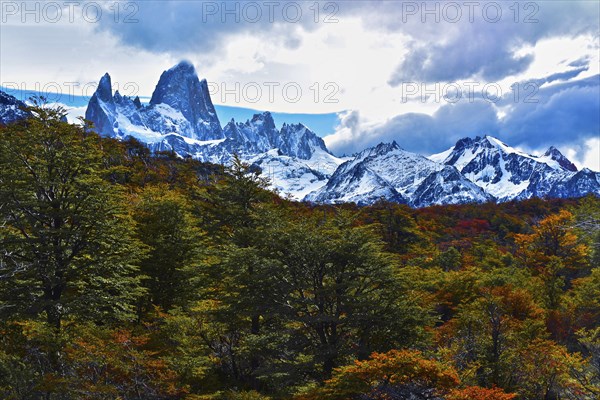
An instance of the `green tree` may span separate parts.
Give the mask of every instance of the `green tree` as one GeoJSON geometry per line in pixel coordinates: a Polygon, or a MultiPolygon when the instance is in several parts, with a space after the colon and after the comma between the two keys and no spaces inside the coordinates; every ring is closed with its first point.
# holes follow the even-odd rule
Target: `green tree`
{"type": "Polygon", "coordinates": [[[134,207],[134,218],[137,223],[137,231],[139,239],[150,248],[146,257],[140,263],[141,271],[144,276],[142,283],[148,290],[148,295],[142,311],[149,311],[152,305],[160,306],[164,310],[169,310],[175,306],[185,307],[191,298],[196,295],[195,291],[198,287],[198,274],[202,244],[202,235],[192,214],[187,199],[179,191],[169,188],[165,185],[145,186],[134,207]]]}
{"type": "Polygon", "coordinates": [[[406,254],[417,247],[422,246],[427,244],[424,235],[419,230],[416,223],[414,215],[412,215],[409,206],[381,201],[364,210],[360,217],[367,223],[377,223],[383,240],[386,244],[386,250],[392,252],[400,254],[406,254]]]}
{"type": "Polygon", "coordinates": [[[272,335],[270,312],[270,286],[272,261],[268,260],[258,251],[257,246],[264,238],[262,229],[270,220],[267,204],[271,196],[266,190],[268,182],[259,176],[259,172],[241,161],[238,157],[234,157],[231,166],[225,169],[224,174],[214,186],[208,188],[207,195],[199,212],[203,227],[208,232],[210,247],[204,273],[208,281],[203,291],[203,300],[197,308],[199,320],[203,321],[203,336],[206,343],[220,361],[220,369],[229,382],[256,390],[264,384],[258,379],[263,373],[266,354],[276,348],[277,338],[272,335]]]}
{"type": "Polygon", "coordinates": [[[140,294],[137,263],[140,257],[141,247],[133,238],[133,224],[126,211],[124,199],[118,189],[103,180],[101,167],[102,155],[100,140],[97,135],[86,133],[83,128],[63,122],[64,110],[50,109],[39,105],[30,109],[34,116],[21,124],[11,125],[0,129],[0,212],[3,223],[0,232],[0,312],[5,318],[44,315],[48,324],[59,330],[64,318],[72,316],[99,321],[114,319],[127,319],[133,317],[135,301],[140,294]]]}
{"type": "Polygon", "coordinates": [[[589,195],[581,200],[579,206],[574,209],[573,212],[575,219],[574,227],[577,231],[579,235],[588,245],[592,251],[591,253],[592,259],[592,265],[600,265],[600,199],[594,195],[589,195]]]}
{"type": "Polygon", "coordinates": [[[454,247],[450,247],[445,251],[441,253],[436,257],[436,261],[441,268],[445,271],[449,271],[459,269],[461,265],[461,255],[459,251],[454,247]]]}
{"type": "Polygon", "coordinates": [[[408,295],[408,287],[394,274],[393,259],[382,250],[384,245],[374,232],[375,226],[354,226],[354,216],[339,210],[336,216],[318,212],[310,217],[302,216],[275,226],[265,244],[273,259],[278,261],[281,267],[273,269],[273,276],[276,281],[276,303],[281,305],[293,340],[289,343],[291,353],[296,355],[296,360],[308,362],[314,375],[323,378],[329,377],[333,369],[354,357],[365,358],[374,351],[385,351],[395,347],[414,345],[422,339],[422,329],[429,325],[426,313],[417,302],[408,295]]]}
{"type": "Polygon", "coordinates": [[[231,166],[227,167],[218,182],[210,188],[205,200],[202,204],[199,217],[203,218],[203,225],[217,243],[229,242],[239,247],[250,247],[255,240],[253,233],[255,228],[260,222],[255,211],[258,204],[268,201],[270,195],[266,190],[268,186],[268,180],[260,176],[260,171],[252,168],[238,157],[234,156],[231,166]]]}
{"type": "Polygon", "coordinates": [[[584,369],[576,374],[578,380],[583,386],[588,393],[598,397],[600,396],[600,326],[590,330],[582,329],[576,333],[580,344],[584,351],[584,353],[588,358],[588,363],[584,369]]]}

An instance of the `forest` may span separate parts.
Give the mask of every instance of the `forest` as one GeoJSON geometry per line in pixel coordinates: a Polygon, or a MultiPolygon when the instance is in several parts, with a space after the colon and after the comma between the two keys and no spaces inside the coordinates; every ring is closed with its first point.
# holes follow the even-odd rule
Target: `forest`
{"type": "Polygon", "coordinates": [[[89,127],[64,123],[64,109],[33,105],[30,119],[0,127],[0,399],[101,399],[142,400],[389,399],[490,400],[531,399],[600,399],[600,200],[593,196],[577,199],[535,199],[499,204],[470,204],[416,209],[384,202],[362,208],[351,204],[327,206],[295,202],[267,189],[268,184],[255,169],[236,158],[229,168],[180,158],[170,152],[152,154],[136,140],[122,141],[98,137],[89,127]]]}

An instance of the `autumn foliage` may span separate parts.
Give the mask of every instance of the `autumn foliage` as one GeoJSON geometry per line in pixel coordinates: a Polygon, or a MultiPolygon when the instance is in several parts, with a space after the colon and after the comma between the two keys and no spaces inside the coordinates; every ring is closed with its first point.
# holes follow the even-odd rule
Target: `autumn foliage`
{"type": "Polygon", "coordinates": [[[418,209],[384,202],[364,207],[348,204],[329,206],[292,202],[272,192],[256,168],[236,159],[227,167],[205,164],[167,152],[153,154],[139,142],[109,140],[61,121],[62,111],[34,106],[32,120],[0,128],[0,399],[114,400],[417,399],[454,400],[568,399],[593,400],[600,398],[600,203],[598,197],[439,206],[418,209]]]}
{"type": "Polygon", "coordinates": [[[516,398],[518,396],[515,394],[505,393],[502,389],[496,388],[467,387],[463,389],[458,389],[452,390],[446,399],[449,400],[511,400],[516,398]]]}

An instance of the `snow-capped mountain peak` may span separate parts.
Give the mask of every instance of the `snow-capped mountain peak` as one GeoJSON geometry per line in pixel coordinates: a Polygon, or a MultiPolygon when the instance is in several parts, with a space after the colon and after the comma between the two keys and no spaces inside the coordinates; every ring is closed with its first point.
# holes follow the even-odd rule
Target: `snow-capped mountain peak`
{"type": "Polygon", "coordinates": [[[395,140],[390,143],[380,143],[374,147],[370,148],[365,151],[369,156],[380,155],[384,155],[391,152],[398,151],[403,151],[403,150],[398,144],[395,140]]]}
{"type": "Polygon", "coordinates": [[[181,113],[186,120],[191,124],[194,132],[192,139],[205,140],[223,139],[222,129],[210,96],[206,80],[200,81],[193,65],[187,61],[183,61],[170,69],[163,72],[150,100],[150,105],[164,104],[181,113]]]}
{"type": "MultiPolygon", "coordinates": [[[[229,164],[235,154],[261,169],[263,175],[270,178],[272,187],[297,199],[324,203],[353,202],[368,204],[382,199],[405,203],[417,207],[435,204],[451,204],[468,202],[503,201],[533,197],[577,197],[592,192],[600,195],[600,174],[586,169],[579,171],[558,149],[551,147],[542,155],[531,155],[489,135],[460,139],[447,151],[427,157],[404,150],[397,142],[383,143],[363,150],[352,157],[339,158],[330,153],[321,137],[304,124],[284,122],[279,130],[270,112],[257,113],[244,122],[230,121],[222,128],[211,100],[206,80],[200,80],[192,63],[184,61],[162,73],[148,105],[143,105],[139,98],[132,99],[112,91],[111,76],[107,73],[102,77],[86,111],[86,118],[94,124],[94,130],[102,135],[121,139],[130,136],[142,141],[153,151],[173,151],[181,157],[191,157],[202,161],[229,164]]],[[[2,97],[0,92],[0,123],[2,123],[2,97]]],[[[14,103],[4,109],[15,109],[14,103]]]]}
{"type": "Polygon", "coordinates": [[[103,76],[97,91],[89,102],[85,117],[94,123],[94,130],[104,136],[120,138],[131,136],[147,144],[152,151],[175,151],[178,155],[215,163],[228,164],[235,154],[263,169],[263,174],[271,178],[273,187],[298,199],[324,185],[335,169],[345,160],[333,156],[317,134],[301,123],[284,123],[281,130],[278,129],[271,113],[267,111],[255,114],[245,122],[237,122],[233,119],[222,128],[211,100],[206,81],[199,79],[193,64],[184,61],[163,72],[147,106],[142,105],[138,98],[133,100],[116,92],[112,94],[110,75],[103,76]]]}
{"type": "Polygon", "coordinates": [[[174,141],[183,144],[188,139],[199,142],[211,141],[225,139],[205,81],[200,81],[193,65],[185,61],[162,73],[148,106],[143,106],[138,97],[134,100],[122,95],[117,91],[113,94],[110,74],[106,73],[100,80],[98,87],[91,99],[86,110],[86,119],[94,123],[94,130],[104,136],[121,138],[131,136],[151,146],[154,150],[173,148],[184,149],[183,145],[174,146],[174,141]]]}
{"type": "MultiPolygon", "coordinates": [[[[453,147],[444,152],[430,156],[431,160],[455,167],[470,180],[501,201],[529,198],[535,196],[542,197],[554,193],[558,193],[554,186],[573,177],[573,173],[577,171],[575,165],[571,162],[555,148],[551,148],[542,156],[531,155],[512,147],[492,136],[460,139],[453,147]]],[[[580,193],[567,192],[563,191],[563,196],[575,196],[580,193]]],[[[594,186],[594,181],[587,186],[594,186]]]]}
{"type": "Polygon", "coordinates": [[[483,190],[466,179],[454,168],[430,160],[420,155],[403,150],[395,141],[391,143],[382,143],[358,153],[355,158],[341,165],[333,174],[327,185],[307,196],[307,201],[333,203],[351,201],[363,204],[368,204],[376,201],[383,197],[402,202],[418,207],[445,202],[443,203],[480,202],[492,199],[483,190]]]}
{"type": "Polygon", "coordinates": [[[112,102],[112,87],[111,78],[109,73],[105,73],[101,78],[98,85],[96,92],[98,96],[99,100],[106,102],[112,102]]]}
{"type": "Polygon", "coordinates": [[[284,123],[281,129],[279,137],[275,139],[273,145],[281,150],[284,154],[293,155],[302,159],[310,159],[315,152],[321,151],[329,154],[329,152],[322,138],[315,133],[303,124],[290,124],[284,123]]]}
{"type": "Polygon", "coordinates": [[[542,157],[550,159],[557,162],[560,166],[566,170],[574,172],[578,171],[577,167],[569,160],[555,147],[551,146],[544,154],[542,157]]]}
{"type": "Polygon", "coordinates": [[[274,120],[271,113],[269,111],[265,111],[265,112],[254,114],[251,120],[246,121],[247,124],[252,123],[256,125],[263,124],[264,124],[266,129],[274,129],[276,128],[274,120]]]}
{"type": "Polygon", "coordinates": [[[366,159],[370,157],[384,156],[390,153],[394,152],[398,152],[405,151],[394,141],[390,143],[386,143],[382,142],[372,147],[363,150],[354,155],[354,158],[350,162],[354,164],[361,162],[366,159]]]}

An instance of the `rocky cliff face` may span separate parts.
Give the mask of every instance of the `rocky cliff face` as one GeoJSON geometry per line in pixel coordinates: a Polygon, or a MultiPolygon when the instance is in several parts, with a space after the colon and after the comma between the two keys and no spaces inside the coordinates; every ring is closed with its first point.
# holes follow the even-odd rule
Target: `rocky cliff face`
{"type": "Polygon", "coordinates": [[[196,139],[201,141],[216,140],[224,138],[218,117],[210,97],[209,90],[205,79],[199,80],[198,76],[193,65],[186,60],[168,70],[163,72],[150,100],[150,108],[159,105],[166,105],[178,112],[188,121],[191,126],[191,139],[196,139]]]}
{"type": "Polygon", "coordinates": [[[85,117],[94,124],[94,130],[101,135],[120,138],[132,136],[146,143],[156,143],[161,141],[165,135],[174,134],[197,141],[219,140],[224,138],[220,124],[208,92],[206,81],[200,81],[192,65],[185,61],[163,73],[148,106],[143,106],[138,98],[134,99],[120,95],[118,91],[113,95],[110,75],[106,74],[102,77],[97,88],[88,105],[85,117]]]}
{"type": "Polygon", "coordinates": [[[134,99],[112,92],[111,78],[108,74],[104,75],[86,110],[86,118],[94,124],[94,130],[101,135],[116,138],[134,137],[144,143],[153,151],[173,151],[183,157],[191,157],[199,160],[225,164],[229,163],[235,154],[261,168],[272,181],[272,187],[299,200],[307,194],[325,184],[331,174],[343,160],[331,155],[321,138],[303,124],[284,124],[279,130],[270,112],[258,113],[245,122],[230,121],[222,128],[211,100],[206,81],[199,79],[193,65],[187,62],[182,62],[162,74],[148,105],[143,105],[138,98],[134,99]]]}
{"type": "Polygon", "coordinates": [[[148,106],[138,100],[112,93],[110,76],[105,74],[88,106],[86,117],[94,123],[96,131],[101,135],[119,138],[131,136],[145,143],[154,151],[173,151],[183,157],[192,157],[199,160],[225,164],[230,162],[234,154],[260,168],[272,182],[272,187],[299,200],[323,203],[354,202],[365,205],[383,199],[419,207],[437,204],[516,200],[534,197],[578,197],[590,193],[600,194],[600,174],[589,170],[579,171],[558,149],[551,147],[541,156],[526,154],[490,136],[460,139],[451,149],[428,158],[403,150],[396,142],[383,144],[364,150],[351,159],[340,159],[331,154],[320,137],[303,124],[284,123],[279,130],[269,112],[258,113],[245,122],[230,121],[222,129],[211,100],[206,81],[200,80],[191,62],[182,62],[162,74],[148,106]]]}

